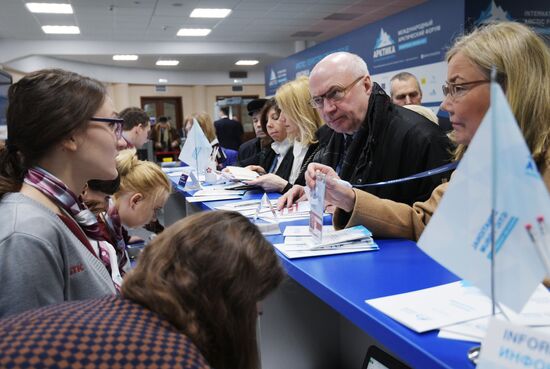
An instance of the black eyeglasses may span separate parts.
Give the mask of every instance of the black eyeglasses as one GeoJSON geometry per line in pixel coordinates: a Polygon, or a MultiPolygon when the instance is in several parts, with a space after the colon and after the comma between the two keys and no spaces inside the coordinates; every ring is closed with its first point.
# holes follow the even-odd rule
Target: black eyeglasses
{"type": "Polygon", "coordinates": [[[461,97],[463,96],[476,85],[487,83],[491,82],[488,80],[478,80],[474,81],[460,83],[456,83],[446,82],[442,87],[442,91],[445,98],[448,94],[452,98],[461,97]],[[466,86],[472,86],[470,87],[464,87],[466,86]]]}
{"type": "Polygon", "coordinates": [[[344,87],[336,86],[331,87],[325,94],[313,97],[310,101],[310,105],[314,108],[321,109],[324,104],[324,100],[328,100],[329,102],[334,103],[342,100],[347,94],[358,82],[364,78],[364,76],[361,76],[348,85],[344,87]]]}
{"type": "Polygon", "coordinates": [[[112,132],[114,133],[118,141],[121,137],[122,139],[123,124],[124,120],[119,118],[107,118],[97,117],[93,117],[89,120],[96,122],[107,123],[112,132]]]}

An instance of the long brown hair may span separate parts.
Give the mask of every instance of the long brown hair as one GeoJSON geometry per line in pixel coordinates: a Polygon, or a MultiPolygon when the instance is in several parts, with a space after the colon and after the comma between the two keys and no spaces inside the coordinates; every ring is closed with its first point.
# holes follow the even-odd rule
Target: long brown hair
{"type": "Polygon", "coordinates": [[[138,303],[163,316],[192,340],[213,367],[220,369],[230,368],[249,369],[259,369],[259,359],[256,337],[257,303],[277,287],[283,278],[284,274],[272,247],[263,237],[257,228],[239,213],[218,211],[199,213],[185,218],[166,229],[146,247],[135,269],[128,274],[122,287],[123,296],[138,303]]]}
{"type": "Polygon", "coordinates": [[[85,127],[88,121],[103,103],[105,96],[105,88],[99,81],[70,72],[59,69],[45,69],[28,74],[9,88],[8,97],[7,120],[8,136],[5,148],[0,149],[0,198],[7,192],[15,192],[20,190],[26,170],[36,164],[56,145],[72,133],[85,127]]]}

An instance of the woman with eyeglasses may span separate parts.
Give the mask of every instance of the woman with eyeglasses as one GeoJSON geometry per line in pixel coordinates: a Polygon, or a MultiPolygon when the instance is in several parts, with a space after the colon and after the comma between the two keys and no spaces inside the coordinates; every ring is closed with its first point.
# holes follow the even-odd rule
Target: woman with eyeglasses
{"type": "Polygon", "coordinates": [[[307,76],[302,76],[283,85],[277,90],[275,98],[277,105],[280,109],[279,122],[283,124],[286,130],[287,137],[290,142],[293,158],[288,177],[285,178],[273,173],[267,173],[248,183],[259,186],[267,191],[284,193],[290,189],[293,184],[305,185],[305,181],[304,176],[307,166],[311,161],[319,146],[319,142],[317,138],[317,132],[324,123],[316,109],[311,106],[309,102],[311,98],[309,90],[309,80],[307,76]]]}
{"type": "MultiPolygon", "coordinates": [[[[460,160],[473,137],[490,105],[490,73],[492,66],[496,67],[497,79],[506,94],[508,101],[546,185],[550,190],[550,51],[544,41],[525,25],[512,22],[503,22],[482,27],[459,39],[447,53],[448,70],[446,83],[443,89],[445,97],[441,107],[449,113],[453,129],[452,136],[458,145],[455,154],[455,160],[460,160]]],[[[338,206],[333,219],[334,225],[339,228],[362,224],[369,228],[377,237],[399,237],[417,240],[432,216],[447,188],[448,183],[438,186],[427,201],[414,203],[413,206],[379,198],[364,191],[349,188],[329,178],[326,187],[327,201],[338,206]]],[[[315,182],[315,172],[319,170],[331,177],[337,177],[335,172],[324,166],[313,164],[308,167],[306,176],[308,185],[313,186],[315,182]]]]}
{"type": "Polygon", "coordinates": [[[0,151],[0,317],[37,307],[72,300],[78,300],[115,294],[115,284],[101,260],[108,257],[104,248],[93,246],[102,239],[96,218],[77,197],[89,179],[113,180],[117,175],[115,159],[122,144],[122,120],[117,119],[111,99],[106,94],[105,88],[99,81],[57,68],[30,73],[9,88],[7,115],[8,136],[6,147],[0,151]]]}

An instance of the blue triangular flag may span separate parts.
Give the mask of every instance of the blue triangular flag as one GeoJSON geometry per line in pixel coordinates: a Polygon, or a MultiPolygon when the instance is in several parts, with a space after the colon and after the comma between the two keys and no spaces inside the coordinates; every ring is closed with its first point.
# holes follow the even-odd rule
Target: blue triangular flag
{"type": "Polygon", "coordinates": [[[210,162],[210,158],[212,151],[212,147],[202,130],[197,120],[193,118],[193,124],[179,156],[179,160],[196,169],[197,174],[204,174],[204,173],[210,162]]]}
{"type": "Polygon", "coordinates": [[[491,296],[491,218],[494,202],[495,220],[495,302],[503,303],[516,311],[521,309],[545,275],[544,267],[537,249],[526,231],[526,224],[536,224],[539,216],[550,220],[550,196],[536,167],[504,94],[498,84],[491,83],[491,105],[458,167],[438,208],[418,242],[419,246],[433,258],[461,278],[469,280],[487,294],[491,296]],[[496,126],[492,129],[493,121],[496,126]]]}

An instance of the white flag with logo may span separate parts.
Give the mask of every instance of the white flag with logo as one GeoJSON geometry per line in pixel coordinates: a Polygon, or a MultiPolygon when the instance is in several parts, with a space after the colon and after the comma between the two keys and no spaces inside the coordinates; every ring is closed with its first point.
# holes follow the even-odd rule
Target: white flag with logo
{"type": "Polygon", "coordinates": [[[212,148],[207,138],[203,132],[197,120],[193,118],[193,125],[189,132],[186,140],[179,156],[179,160],[196,169],[198,174],[203,174],[210,163],[211,158],[212,148]]]}
{"type": "Polygon", "coordinates": [[[519,312],[544,277],[545,272],[540,253],[528,236],[526,225],[530,223],[541,247],[546,248],[546,253],[550,252],[539,229],[538,219],[550,220],[550,197],[500,86],[492,82],[491,89],[491,105],[459,165],[439,206],[418,242],[420,248],[445,267],[462,278],[470,281],[490,296],[491,292],[491,237],[493,192],[495,196],[495,300],[519,312]]]}

